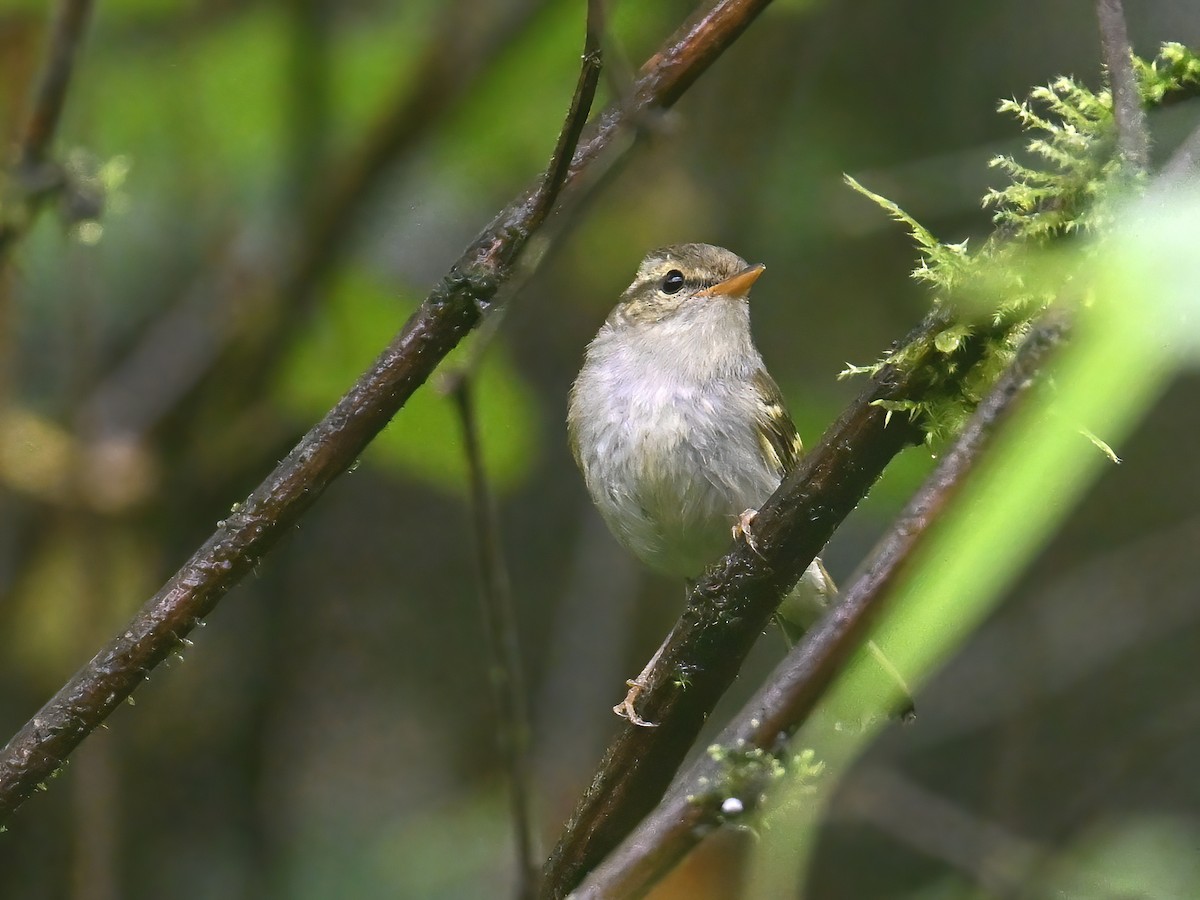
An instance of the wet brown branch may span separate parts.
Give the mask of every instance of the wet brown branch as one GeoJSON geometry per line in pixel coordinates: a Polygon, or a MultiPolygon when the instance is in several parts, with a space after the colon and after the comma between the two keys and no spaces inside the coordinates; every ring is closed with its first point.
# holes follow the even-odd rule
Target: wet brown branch
{"type": "Polygon", "coordinates": [[[554,193],[570,185],[613,143],[623,125],[635,116],[671,105],[751,22],[770,0],[723,0],[682,28],[642,68],[634,104],[605,113],[589,140],[577,149],[562,186],[542,182],[505,208],[475,239],[373,365],[244,502],[237,504],[229,517],[116,637],[79,671],[0,751],[0,823],[66,760],[71,751],[125,699],[318,498],[327,486],[347,469],[453,347],[478,323],[484,310],[489,309],[531,234],[530,225],[546,191],[554,193]]]}
{"type": "Polygon", "coordinates": [[[0,219],[0,264],[11,247],[27,229],[43,199],[62,184],[61,170],[48,164],[48,151],[56,132],[66,100],[79,50],[91,12],[92,0],[61,0],[57,7],[42,68],[37,81],[28,115],[19,133],[12,177],[15,199],[24,209],[8,212],[0,219]]]}
{"type": "MultiPolygon", "coordinates": [[[[743,750],[758,748],[774,753],[803,724],[852,653],[859,647],[917,546],[980,459],[1001,424],[1031,386],[1067,333],[1063,318],[1054,314],[1028,335],[1012,364],[991,390],[951,448],[861,568],[836,606],[796,645],[764,685],[714,741],[721,746],[743,750]]],[[[638,897],[682,859],[703,837],[721,822],[721,803],[730,795],[719,764],[705,754],[688,768],[669,795],[605,861],[598,866],[574,894],[576,898],[638,897]]],[[[758,796],[738,796],[746,812],[752,811],[758,796]]]]}
{"type": "Polygon", "coordinates": [[[1108,71],[1112,94],[1113,111],[1117,135],[1117,149],[1124,162],[1136,171],[1145,172],[1149,163],[1149,140],[1144,111],[1133,70],[1131,52],[1122,0],[1096,0],[1096,10],[1100,31],[1102,57],[1108,71]]]}

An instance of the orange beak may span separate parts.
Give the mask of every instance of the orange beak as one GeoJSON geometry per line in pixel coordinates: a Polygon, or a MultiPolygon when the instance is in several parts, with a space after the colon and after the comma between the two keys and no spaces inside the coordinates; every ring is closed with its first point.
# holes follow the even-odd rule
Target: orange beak
{"type": "Polygon", "coordinates": [[[700,297],[719,296],[735,299],[743,298],[765,270],[765,265],[757,264],[748,267],[727,279],[695,294],[700,297]]]}

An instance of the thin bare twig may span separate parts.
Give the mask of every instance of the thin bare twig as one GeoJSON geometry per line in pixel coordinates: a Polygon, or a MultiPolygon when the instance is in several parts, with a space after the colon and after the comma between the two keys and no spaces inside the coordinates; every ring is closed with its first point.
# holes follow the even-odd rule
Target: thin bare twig
{"type": "MultiPolygon", "coordinates": [[[[361,452],[455,345],[480,321],[531,235],[529,221],[546,186],[542,183],[504,208],[471,244],[373,365],[244,502],[238,504],[212,535],[115,638],[93,658],[0,750],[0,823],[40,784],[61,766],[72,750],[122,702],[319,497],[333,480],[351,467],[361,452]]],[[[570,185],[609,147],[632,116],[672,105],[768,4],[769,0],[721,0],[713,8],[680,29],[642,69],[635,101],[628,109],[611,110],[602,117],[590,139],[576,150],[563,187],[570,185]]]]}
{"type": "Polygon", "coordinates": [[[479,439],[470,379],[460,374],[448,388],[455,403],[463,434],[469,474],[472,514],[479,570],[481,605],[491,661],[491,681],[496,707],[499,742],[510,782],[510,812],[514,828],[517,870],[517,897],[527,900],[535,896],[537,869],[535,862],[535,844],[529,803],[532,771],[529,754],[530,719],[525,694],[515,612],[513,606],[508,575],[501,546],[494,502],[487,479],[479,439]]]}
{"type": "Polygon", "coordinates": [[[1117,149],[1122,160],[1134,171],[1145,172],[1149,163],[1149,139],[1144,112],[1133,69],[1131,52],[1122,0],[1096,0],[1096,11],[1099,24],[1103,60],[1108,71],[1112,95],[1114,117],[1117,135],[1117,149]]]}
{"type": "MultiPolygon", "coordinates": [[[[615,167],[603,167],[593,164],[593,168],[602,170],[599,175],[574,186],[571,198],[565,198],[558,204],[556,220],[553,224],[546,221],[551,208],[543,201],[534,201],[542,208],[534,213],[539,225],[539,250],[525,255],[521,265],[515,266],[503,288],[507,301],[502,308],[495,309],[481,325],[464,362],[449,378],[452,387],[458,380],[474,378],[491,343],[499,332],[505,314],[509,312],[519,293],[544,262],[547,252],[565,232],[586,200],[615,167]]],[[[600,76],[607,68],[602,45],[605,22],[602,0],[588,0],[586,33],[580,73],[572,103],[572,109],[587,109],[593,102],[600,76]]],[[[586,115],[571,123],[570,118],[561,131],[543,181],[543,186],[565,176],[572,159],[572,148],[577,145],[586,123],[586,115]]]]}
{"type": "Polygon", "coordinates": [[[557,192],[554,186],[565,182],[578,144],[587,121],[587,112],[592,106],[602,67],[600,44],[600,30],[604,25],[598,0],[589,0],[587,7],[586,32],[580,72],[567,121],[562,129],[541,186],[535,199],[531,219],[534,227],[540,227],[552,208],[557,192]]]}
{"type": "Polygon", "coordinates": [[[18,140],[17,167],[33,166],[45,160],[50,145],[56,132],[66,100],[78,52],[92,9],[92,0],[62,0],[57,7],[44,65],[39,77],[30,111],[18,140]]]}
{"type": "Polygon", "coordinates": [[[631,96],[636,74],[631,63],[620,44],[612,39],[611,33],[607,27],[608,17],[607,0],[596,0],[589,7],[593,31],[598,37],[600,44],[599,48],[605,59],[604,75],[606,84],[611,95],[618,103],[631,96]]]}
{"type": "MultiPolygon", "coordinates": [[[[533,900],[539,871],[534,859],[535,847],[529,804],[531,777],[529,751],[530,719],[525,693],[516,619],[500,538],[494,503],[486,475],[474,407],[472,383],[478,368],[470,365],[451,375],[445,388],[455,401],[463,434],[468,467],[484,624],[492,661],[491,678],[497,712],[499,741],[510,779],[510,807],[516,839],[517,898],[533,900]]],[[[598,0],[589,0],[585,42],[577,88],[530,217],[530,229],[540,227],[553,207],[558,185],[563,183],[593,102],[602,66],[598,28],[603,27],[598,14],[598,0]]]]}
{"type": "MultiPolygon", "coordinates": [[[[923,535],[957,491],[1012,408],[1034,382],[1035,377],[1066,333],[1063,321],[1055,315],[1030,333],[1013,363],[978,408],[968,425],[871,555],[836,605],[791,651],[760,690],[714,741],[722,747],[773,752],[804,722],[847,659],[860,644],[923,535]]],[[[574,894],[575,898],[638,897],[680,860],[712,828],[719,824],[721,803],[725,798],[721,768],[707,755],[691,765],[668,796],[609,857],[595,869],[574,894]]],[[[755,796],[739,796],[748,812],[754,806],[755,796]]]]}
{"type": "Polygon", "coordinates": [[[61,171],[49,171],[46,166],[48,150],[56,132],[66,100],[75,64],[92,8],[92,0],[61,0],[57,8],[42,69],[38,78],[29,113],[19,134],[13,174],[19,201],[26,205],[19,215],[7,215],[0,219],[0,264],[11,247],[29,227],[43,198],[62,184],[61,171]]]}

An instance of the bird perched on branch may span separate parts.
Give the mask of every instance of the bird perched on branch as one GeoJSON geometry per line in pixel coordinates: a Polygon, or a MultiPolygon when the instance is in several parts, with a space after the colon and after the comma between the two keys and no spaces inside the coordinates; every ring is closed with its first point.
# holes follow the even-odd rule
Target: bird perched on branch
{"type": "MultiPolygon", "coordinates": [[[[730,546],[731,532],[752,542],[753,515],[801,458],[803,447],[777,385],[768,373],[751,336],[748,295],[765,266],[750,265],[729,250],[692,242],[650,252],[589,347],[569,398],[568,431],[570,445],[593,501],[616,538],[651,568],[692,581],[730,546]]],[[[789,639],[794,639],[815,619],[837,591],[819,559],[815,559],[776,616],[789,639]]],[[[661,647],[614,711],[640,725],[650,725],[637,714],[635,703],[661,653],[661,647]]],[[[909,696],[899,675],[871,644],[876,656],[909,696]]]]}

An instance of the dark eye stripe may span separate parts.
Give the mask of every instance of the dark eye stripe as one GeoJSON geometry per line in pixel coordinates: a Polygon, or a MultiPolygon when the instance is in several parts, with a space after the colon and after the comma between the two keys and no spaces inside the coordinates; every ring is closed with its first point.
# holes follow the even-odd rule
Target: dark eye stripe
{"type": "MultiPolygon", "coordinates": [[[[661,292],[665,278],[670,272],[659,271],[653,274],[647,274],[637,279],[629,288],[629,292],[643,292],[649,289],[661,292]]],[[[691,275],[684,275],[684,288],[690,291],[695,291],[712,286],[720,282],[721,278],[698,278],[691,275]]]]}

